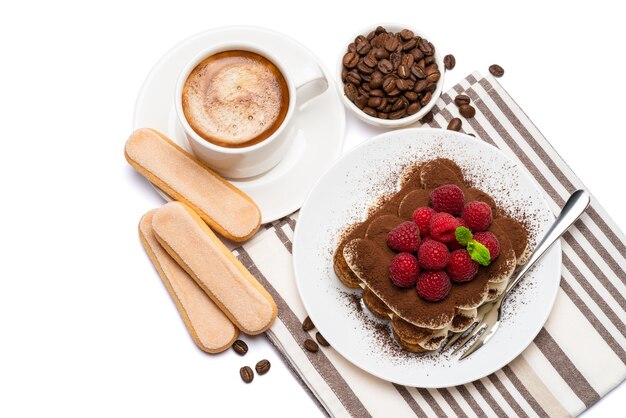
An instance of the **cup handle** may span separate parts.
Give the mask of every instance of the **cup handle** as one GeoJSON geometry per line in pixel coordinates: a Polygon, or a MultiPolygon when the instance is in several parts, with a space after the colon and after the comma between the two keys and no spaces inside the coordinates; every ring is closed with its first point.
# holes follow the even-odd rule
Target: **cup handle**
{"type": "Polygon", "coordinates": [[[300,108],[312,99],[318,96],[327,90],[328,86],[328,82],[323,72],[319,66],[315,65],[316,66],[307,66],[292,75],[296,92],[296,101],[298,108],[300,108]]]}

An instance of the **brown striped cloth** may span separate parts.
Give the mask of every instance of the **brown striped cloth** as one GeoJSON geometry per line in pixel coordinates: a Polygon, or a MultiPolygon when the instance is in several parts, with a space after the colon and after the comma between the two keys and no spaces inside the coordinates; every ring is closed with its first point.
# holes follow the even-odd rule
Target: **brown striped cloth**
{"type": "MultiPolygon", "coordinates": [[[[395,385],[379,379],[357,368],[329,348],[314,354],[303,349],[301,343],[311,336],[302,330],[301,323],[307,315],[299,298],[293,275],[291,251],[297,213],[279,221],[233,252],[272,294],[278,305],[279,316],[267,335],[321,405],[332,416],[378,417],[443,416],[526,416],[557,417],[578,415],[626,378],[626,239],[596,200],[592,199],[591,207],[563,238],[563,263],[560,290],[552,313],[534,342],[518,357],[502,369],[484,378],[462,386],[437,389],[425,389],[395,385]]],[[[463,130],[499,148],[526,168],[543,189],[553,211],[557,214],[568,196],[583,185],[525,114],[494,78],[475,73],[468,76],[438,100],[430,127],[446,127],[449,120],[459,114],[452,98],[458,94],[469,95],[477,111],[475,118],[463,121],[463,130]]]]}

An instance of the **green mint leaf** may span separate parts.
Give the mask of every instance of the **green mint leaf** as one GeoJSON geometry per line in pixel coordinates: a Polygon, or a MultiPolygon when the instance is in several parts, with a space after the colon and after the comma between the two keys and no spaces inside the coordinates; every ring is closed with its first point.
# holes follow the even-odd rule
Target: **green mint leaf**
{"type": "Polygon", "coordinates": [[[461,226],[456,228],[455,233],[455,237],[459,244],[465,247],[472,240],[473,236],[469,229],[463,226],[461,226]]]}
{"type": "Polygon", "coordinates": [[[488,266],[490,263],[490,253],[489,249],[479,242],[472,239],[467,245],[467,250],[469,254],[471,259],[475,261],[479,264],[483,266],[488,266]]]}

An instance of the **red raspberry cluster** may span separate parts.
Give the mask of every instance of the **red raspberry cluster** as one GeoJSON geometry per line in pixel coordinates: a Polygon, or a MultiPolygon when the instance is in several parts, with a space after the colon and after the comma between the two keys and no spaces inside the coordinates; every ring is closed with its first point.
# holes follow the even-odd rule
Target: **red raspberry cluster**
{"type": "Polygon", "coordinates": [[[405,288],[416,287],[418,294],[427,301],[435,302],[443,299],[449,294],[452,282],[462,283],[472,280],[478,272],[479,264],[466,249],[469,240],[483,245],[489,252],[488,260],[492,261],[499,255],[499,244],[494,234],[486,231],[492,223],[492,212],[490,206],[483,202],[475,201],[465,203],[464,191],[455,185],[444,185],[433,190],[430,195],[430,206],[416,209],[413,214],[412,219],[399,225],[388,233],[387,244],[392,250],[398,252],[391,261],[389,268],[390,278],[395,285],[405,288]],[[457,231],[459,227],[467,227],[466,236],[463,240],[458,240],[457,231]]]}

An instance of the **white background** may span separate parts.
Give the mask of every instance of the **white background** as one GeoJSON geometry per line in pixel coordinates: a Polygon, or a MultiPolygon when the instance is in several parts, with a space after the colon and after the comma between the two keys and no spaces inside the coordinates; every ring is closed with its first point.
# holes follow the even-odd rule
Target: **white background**
{"type": "MultiPolygon", "coordinates": [[[[159,196],[125,163],[122,147],[131,130],[134,102],[143,80],[157,60],[180,40],[204,30],[230,24],[253,24],[279,30],[311,48],[333,72],[342,45],[360,27],[386,21],[406,22],[430,35],[442,52],[455,54],[458,66],[446,75],[446,90],[473,69],[485,71],[491,63],[500,63],[507,72],[500,81],[624,230],[626,221],[623,180],[614,178],[624,163],[624,117],[626,96],[623,49],[626,31],[619,2],[517,2],[515,6],[502,2],[422,2],[418,1],[332,2],[332,7],[321,2],[207,1],[198,2],[180,1],[168,4],[154,1],[93,4],[63,1],[4,5],[0,14],[0,113],[2,144],[0,151],[0,182],[3,196],[0,208],[0,416],[242,416],[246,413],[280,416],[321,416],[318,408],[296,382],[264,337],[246,338],[251,350],[243,359],[231,351],[212,357],[196,349],[165,289],[140,246],[135,228],[142,213],[163,203],[159,196]],[[239,378],[238,369],[264,358],[273,362],[270,373],[245,386],[239,378]]],[[[623,412],[626,388],[624,384],[585,414],[589,417],[613,416],[623,412]]],[[[348,115],[346,149],[365,139],[374,132],[348,115]]]]}

